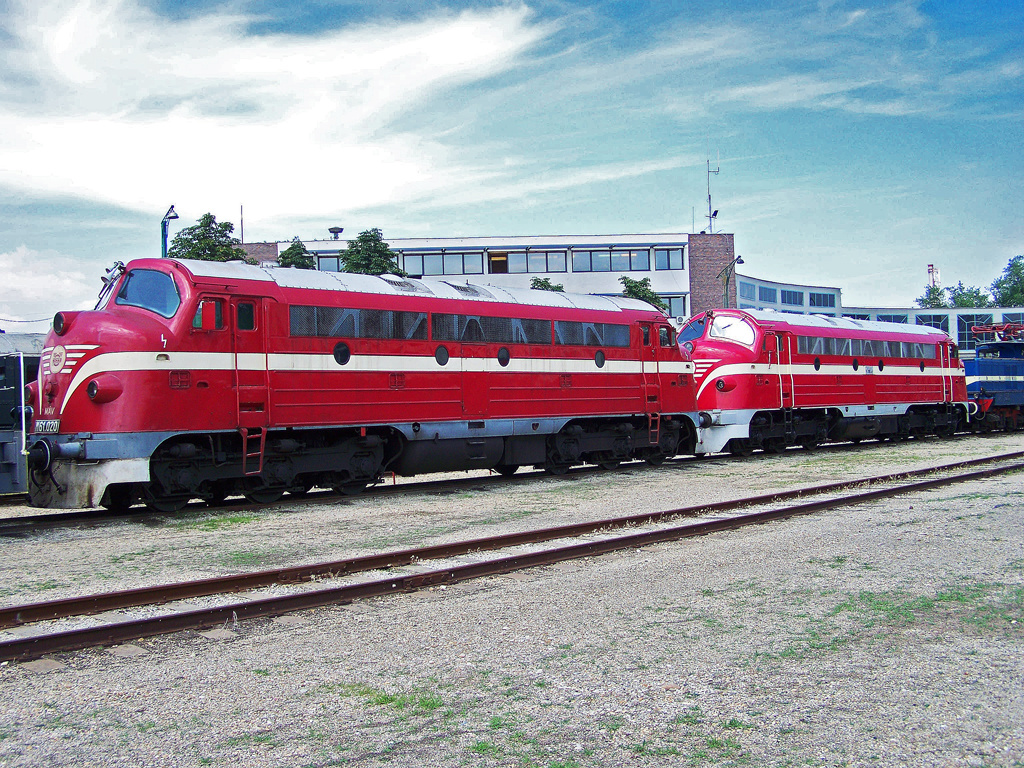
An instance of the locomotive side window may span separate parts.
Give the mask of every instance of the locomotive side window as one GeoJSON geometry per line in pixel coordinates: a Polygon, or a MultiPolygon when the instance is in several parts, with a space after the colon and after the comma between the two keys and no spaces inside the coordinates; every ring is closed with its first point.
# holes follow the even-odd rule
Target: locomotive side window
{"type": "Polygon", "coordinates": [[[555,321],[555,329],[556,343],[562,345],[593,346],[601,346],[625,348],[630,346],[629,331],[629,326],[609,323],[585,323],[573,321],[555,321]]]}
{"type": "Polygon", "coordinates": [[[799,336],[797,340],[797,349],[799,354],[818,355],[861,356],[918,359],[934,359],[936,355],[935,345],[922,343],[861,339],[850,339],[826,337],[799,336]]]}
{"type": "Polygon", "coordinates": [[[237,306],[237,328],[240,330],[254,330],[256,326],[255,309],[255,304],[248,302],[240,302],[237,306]]]}
{"type": "Polygon", "coordinates": [[[512,343],[551,344],[552,325],[550,321],[542,320],[438,313],[431,315],[432,338],[436,340],[472,342],[481,343],[512,343]]]}
{"type": "Polygon", "coordinates": [[[673,346],[672,332],[669,327],[661,326],[659,329],[659,342],[661,347],[669,347],[673,346]]]}
{"type": "Polygon", "coordinates": [[[735,342],[749,346],[753,345],[755,338],[755,330],[744,319],[740,318],[719,315],[714,318],[709,336],[712,338],[735,342]]]}
{"type": "Polygon", "coordinates": [[[167,318],[173,317],[182,302],[175,283],[171,275],[156,270],[136,269],[129,272],[124,278],[115,300],[116,304],[136,307],[148,310],[167,318]]]}
{"type": "Polygon", "coordinates": [[[427,313],[399,311],[292,305],[289,309],[290,336],[299,336],[418,340],[427,340],[427,313]]]}

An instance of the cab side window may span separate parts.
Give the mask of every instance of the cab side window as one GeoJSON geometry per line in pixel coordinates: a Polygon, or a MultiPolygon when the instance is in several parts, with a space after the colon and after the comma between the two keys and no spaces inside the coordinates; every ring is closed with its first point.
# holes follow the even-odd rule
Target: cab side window
{"type": "Polygon", "coordinates": [[[254,330],[256,326],[255,309],[255,305],[250,302],[240,302],[237,306],[237,326],[238,330],[254,330]]]}
{"type": "Polygon", "coordinates": [[[673,342],[671,329],[662,325],[659,329],[659,343],[661,347],[669,347],[673,346],[673,342]]]}

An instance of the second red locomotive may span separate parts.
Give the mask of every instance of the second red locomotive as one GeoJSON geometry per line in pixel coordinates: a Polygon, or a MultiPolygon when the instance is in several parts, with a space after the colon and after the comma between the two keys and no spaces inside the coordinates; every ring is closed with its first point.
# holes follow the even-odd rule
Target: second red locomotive
{"type": "Polygon", "coordinates": [[[774,452],[795,444],[812,447],[819,442],[952,434],[966,424],[968,408],[964,369],[954,342],[943,332],[928,327],[855,320],[814,315],[794,315],[762,310],[713,310],[694,317],[678,336],[684,353],[694,363],[699,425],[696,449],[699,454],[727,450],[742,455],[756,448],[774,452]]]}

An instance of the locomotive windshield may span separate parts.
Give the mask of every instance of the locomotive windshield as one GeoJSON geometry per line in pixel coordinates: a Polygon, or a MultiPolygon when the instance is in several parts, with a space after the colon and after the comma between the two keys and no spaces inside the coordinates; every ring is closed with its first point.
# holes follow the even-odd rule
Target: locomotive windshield
{"type": "Polygon", "coordinates": [[[752,347],[756,335],[753,327],[742,318],[719,315],[715,315],[708,338],[718,339],[740,343],[752,347]]]}
{"type": "Polygon", "coordinates": [[[681,343],[694,340],[703,337],[705,329],[705,318],[703,315],[693,319],[678,333],[678,342],[681,343]]]}
{"type": "Polygon", "coordinates": [[[119,305],[133,306],[154,312],[166,318],[171,318],[180,306],[181,300],[173,278],[168,274],[156,270],[134,269],[126,275],[117,294],[115,303],[119,305]]]}

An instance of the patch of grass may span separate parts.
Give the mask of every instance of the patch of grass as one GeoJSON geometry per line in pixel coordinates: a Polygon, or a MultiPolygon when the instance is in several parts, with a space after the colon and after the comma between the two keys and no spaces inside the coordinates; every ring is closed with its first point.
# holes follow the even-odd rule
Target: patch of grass
{"type": "Polygon", "coordinates": [[[174,526],[180,529],[191,529],[207,531],[213,531],[243,525],[261,519],[260,515],[248,513],[233,514],[194,520],[187,520],[176,523],[174,526]]]}
{"type": "Polygon", "coordinates": [[[340,695],[347,697],[351,696],[363,698],[367,706],[386,706],[399,711],[408,711],[415,715],[429,714],[444,706],[444,700],[436,693],[425,691],[416,691],[404,693],[391,693],[358,682],[357,684],[342,684],[328,688],[335,691],[340,695]]]}
{"type": "Polygon", "coordinates": [[[269,564],[275,561],[280,555],[279,550],[234,550],[223,554],[219,559],[222,563],[231,567],[252,567],[269,564]]]}
{"type": "Polygon", "coordinates": [[[477,754],[489,756],[498,754],[498,747],[491,742],[483,741],[478,741],[470,747],[470,751],[471,751],[477,754]]]}
{"type": "Polygon", "coordinates": [[[677,755],[681,754],[678,748],[674,746],[659,747],[649,746],[646,741],[631,747],[631,751],[638,755],[653,756],[664,756],[677,755]]]}
{"type": "Polygon", "coordinates": [[[696,725],[703,723],[703,712],[699,706],[693,706],[685,714],[678,715],[671,721],[677,724],[696,725]]]}
{"type": "Polygon", "coordinates": [[[722,724],[723,729],[749,729],[755,727],[752,725],[744,722],[736,718],[732,718],[722,724]]]}
{"type": "Polygon", "coordinates": [[[139,558],[147,557],[157,552],[157,547],[152,547],[135,552],[130,552],[117,555],[112,555],[108,558],[110,563],[115,564],[121,564],[128,563],[139,558]]]}
{"type": "Polygon", "coordinates": [[[599,725],[610,733],[614,733],[620,729],[625,723],[624,717],[620,716],[615,716],[610,719],[602,722],[599,725]]]}

